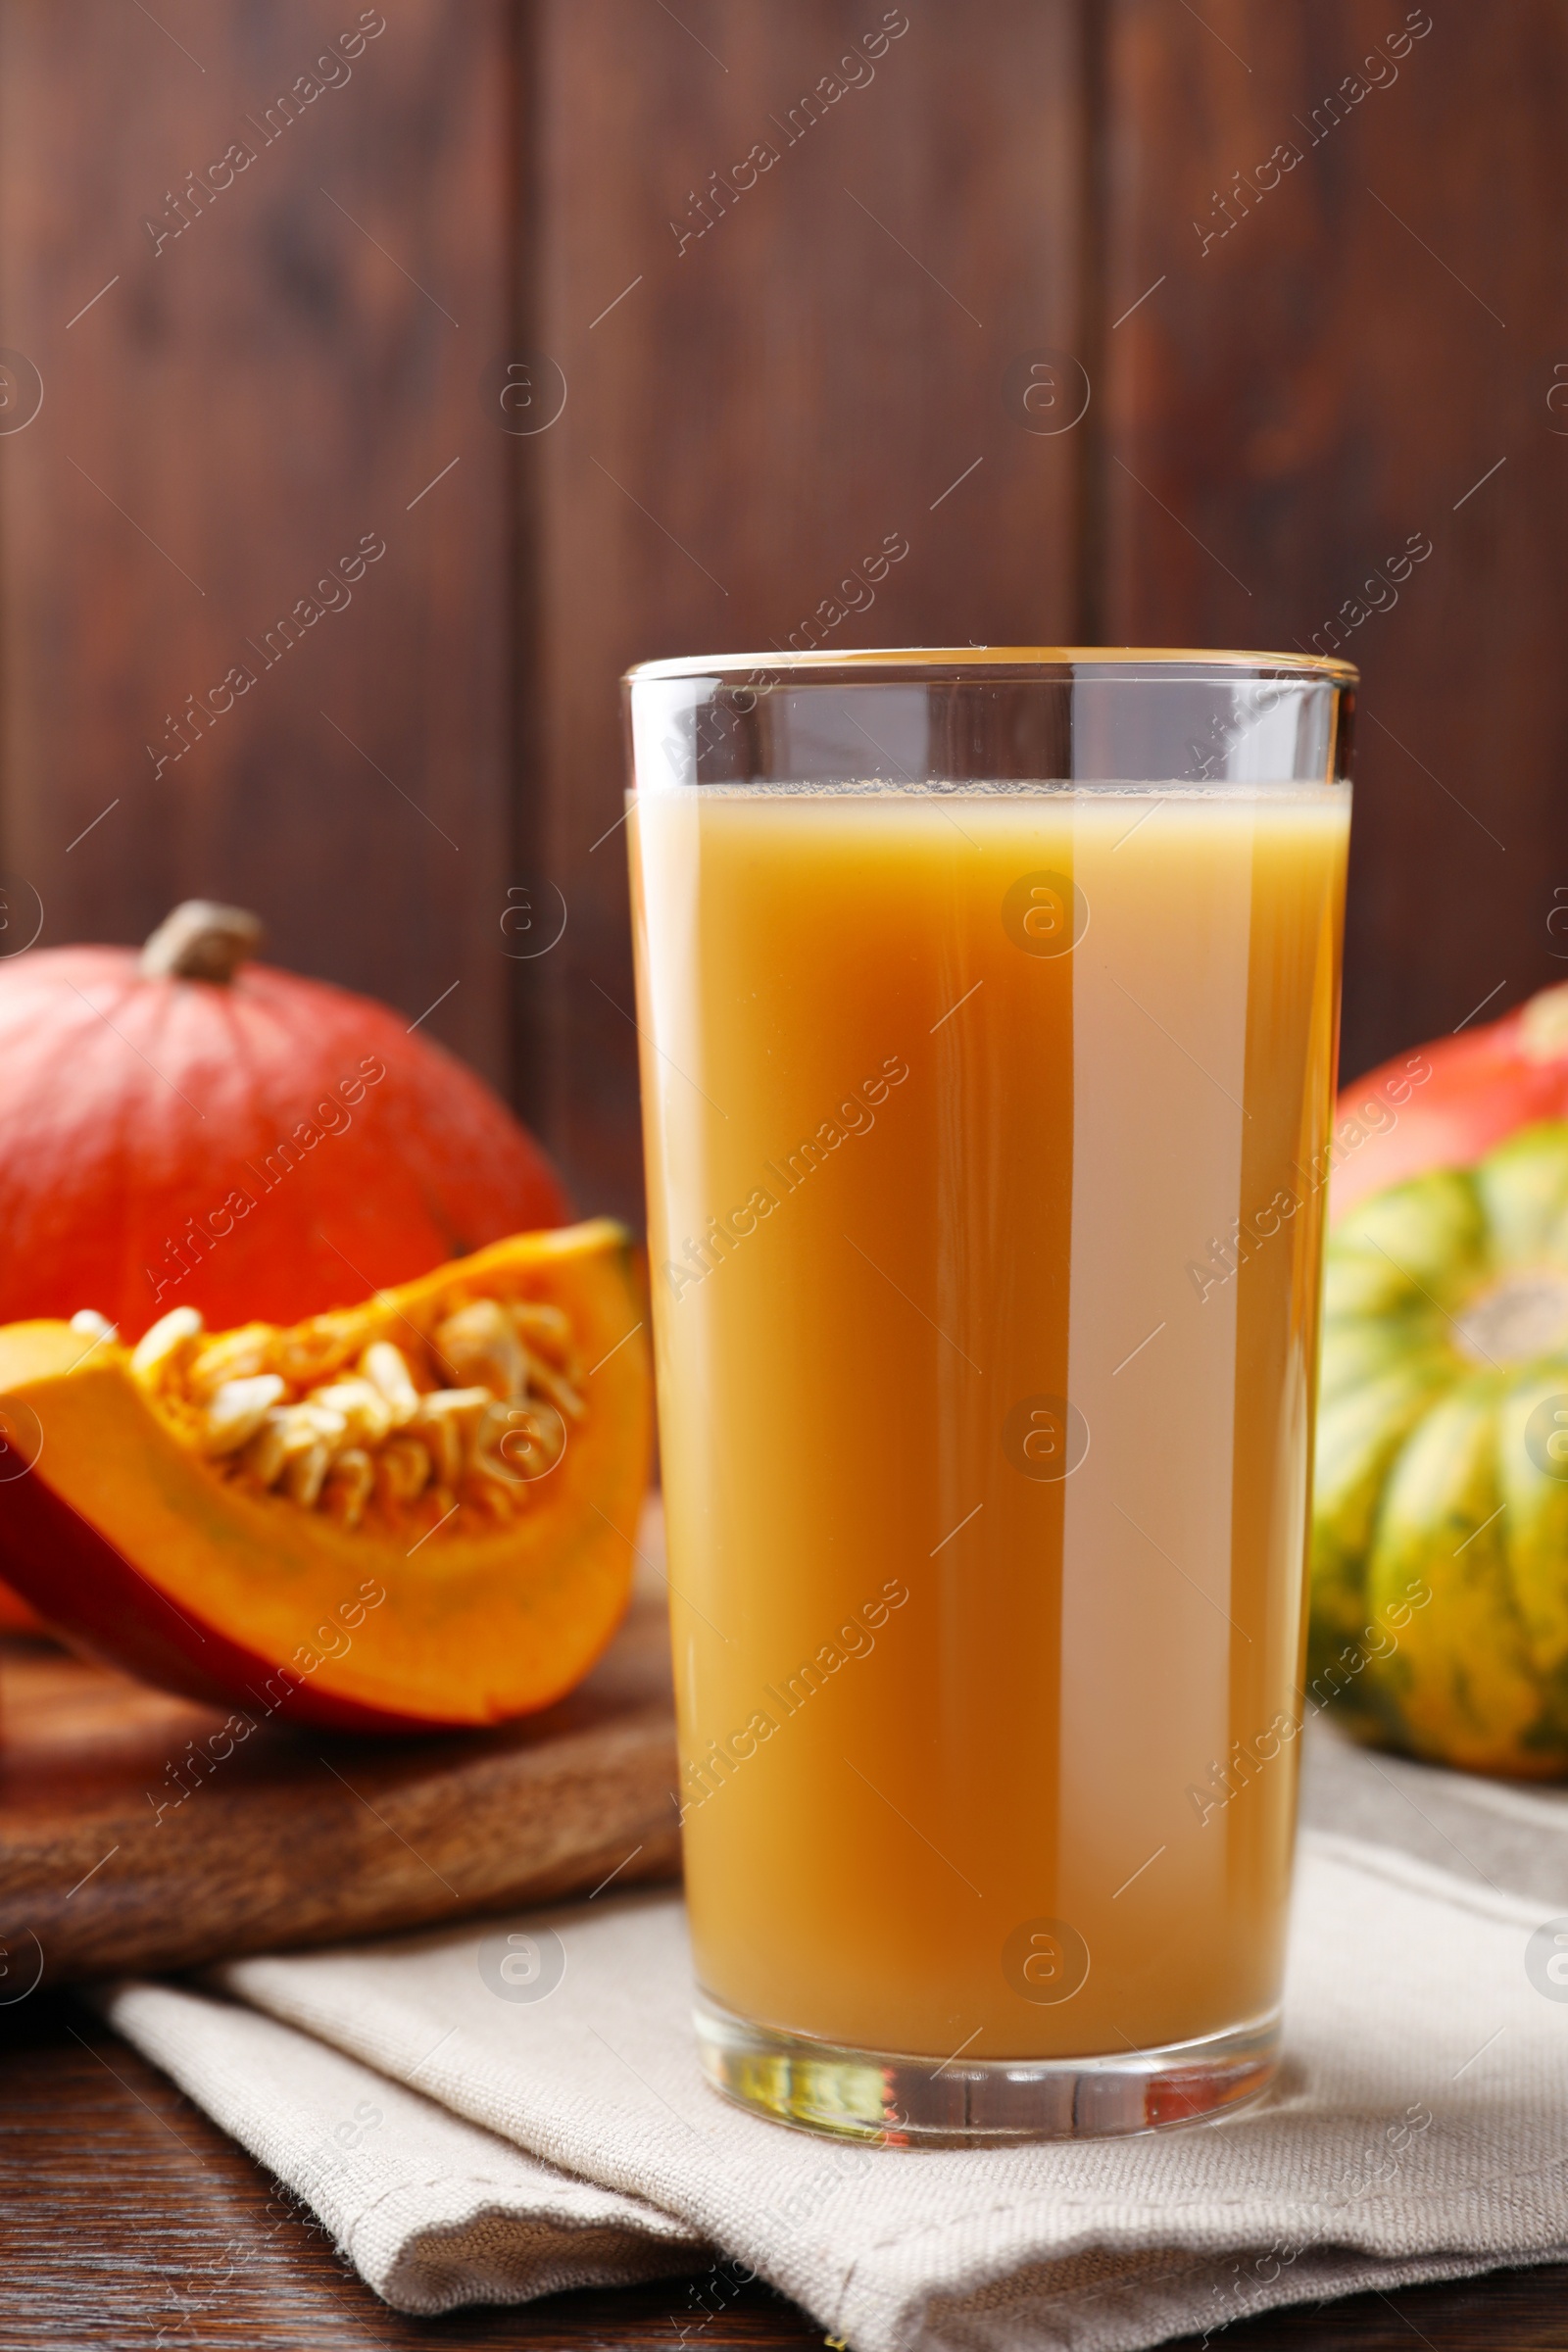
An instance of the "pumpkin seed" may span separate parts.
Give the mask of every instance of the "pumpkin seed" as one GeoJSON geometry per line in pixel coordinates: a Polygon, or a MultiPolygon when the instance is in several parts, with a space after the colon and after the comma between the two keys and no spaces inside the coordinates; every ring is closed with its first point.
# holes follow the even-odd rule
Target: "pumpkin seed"
{"type": "MultiPolygon", "coordinates": [[[[306,1509],[324,1509],[347,1530],[360,1527],[370,1510],[391,1524],[435,1535],[464,1525],[464,1510],[504,1525],[530,1505],[529,1485],[552,1470],[566,1449],[568,1428],[586,1413],[572,1325],[564,1311],[548,1301],[476,1298],[461,1291],[450,1297],[427,1333],[388,1336],[389,1315],[375,1307],[324,1315],[290,1330],[257,1322],[206,1341],[197,1309],[177,1308],[150,1330],[131,1358],[137,1377],[185,1441],[196,1444],[218,1472],[306,1509]]],[[[94,1315],[90,1336],[105,1337],[94,1315]]]]}
{"type": "Polygon", "coordinates": [[[464,1306],[441,1323],[433,1335],[436,1350],[457,1386],[482,1385],[497,1398],[515,1398],[526,1392],[528,1364],[526,1350],[513,1321],[499,1301],[481,1298],[464,1306]]]}
{"type": "Polygon", "coordinates": [[[379,1390],[393,1407],[399,1427],[412,1419],[418,1409],[419,1396],[404,1352],[390,1341],[373,1342],[365,1351],[360,1361],[360,1373],[379,1390]]]}
{"type": "Polygon", "coordinates": [[[349,1447],[336,1458],[327,1476],[324,1493],[325,1507],[348,1529],[358,1525],[375,1484],[376,1470],[370,1454],[362,1447],[349,1447]]]}
{"type": "Polygon", "coordinates": [[[285,1383],[275,1374],[230,1380],[218,1388],[207,1406],[203,1420],[204,1448],[212,1457],[233,1452],[244,1446],[268,1420],[270,1410],[284,1395],[285,1383]]]}
{"type": "Polygon", "coordinates": [[[180,1306],[172,1310],[151,1326],[133,1349],[129,1365],[133,1374],[144,1383],[155,1384],[165,1373],[181,1366],[204,1327],[202,1314],[192,1306],[180,1306]]]}
{"type": "Polygon", "coordinates": [[[320,1496],[332,1459],[330,1447],[325,1441],[317,1440],[290,1459],[283,1470],[283,1485],[291,1499],[305,1509],[313,1509],[320,1496]]]}

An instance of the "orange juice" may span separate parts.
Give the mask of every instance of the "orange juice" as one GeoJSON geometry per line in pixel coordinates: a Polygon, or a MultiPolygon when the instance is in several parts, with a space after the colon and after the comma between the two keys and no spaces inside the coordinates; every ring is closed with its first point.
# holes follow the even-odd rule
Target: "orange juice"
{"type": "Polygon", "coordinates": [[[846,2048],[969,2061],[1068,2057],[1177,2045],[1270,2016],[1278,2000],[1293,1825],[1323,1159],[1331,1103],[1348,795],[1326,788],[704,788],[645,793],[630,816],[658,1357],[691,1922],[702,1988],[734,2016],[846,2048]]]}

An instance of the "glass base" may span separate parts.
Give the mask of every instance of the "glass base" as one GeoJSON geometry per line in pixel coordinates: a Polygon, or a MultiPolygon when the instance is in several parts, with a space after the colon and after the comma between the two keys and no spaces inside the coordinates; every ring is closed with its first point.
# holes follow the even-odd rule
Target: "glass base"
{"type": "Polygon", "coordinates": [[[732,2102],[787,2126],[826,2135],[885,2145],[956,2146],[1120,2136],[1190,2126],[1255,2103],[1268,2089],[1279,2068],[1280,2013],[1223,2033],[1160,2048],[1107,2055],[1053,2059],[974,2060],[957,2055],[946,2061],[850,2048],[749,2024],[699,1993],[695,2021],[704,2071],[711,2085],[732,2102]]]}

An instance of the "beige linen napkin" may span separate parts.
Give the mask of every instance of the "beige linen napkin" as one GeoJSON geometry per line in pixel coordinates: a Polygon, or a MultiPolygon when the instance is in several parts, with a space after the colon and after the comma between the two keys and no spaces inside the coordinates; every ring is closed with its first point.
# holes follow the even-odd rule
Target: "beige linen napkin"
{"type": "MultiPolygon", "coordinates": [[[[689,2022],[689,1964],[679,1898],[666,1892],[600,1901],[358,1948],[241,1961],[216,1973],[239,2007],[188,1991],[131,1985],[110,1996],[112,2021],[314,2204],[372,2284],[400,2307],[420,2312],[693,2267],[710,2245],[792,2295],[859,2352],[1001,2352],[1022,2343],[1127,2352],[1279,2304],[1568,2255],[1568,1987],[1547,1975],[1557,1909],[1568,1914],[1568,1809],[1553,1797],[1488,1788],[1318,1741],[1306,1813],[1351,1823],[1354,1834],[1309,1827],[1303,1838],[1287,1998],[1289,2065],[1274,2104],[1227,2123],[1143,2139],[975,2152],[884,2150],[835,2145],[740,2114],[715,2098],[699,2076],[689,2022]],[[333,2132],[363,2104],[382,2113],[352,2149],[333,2132]]],[[[673,2325],[699,2309],[696,2289],[671,2288],[673,2325]]]]}
{"type": "MultiPolygon", "coordinates": [[[[330,2047],[248,2008],[160,1983],[117,1986],[99,2005],[121,2033],[312,2207],[363,2278],[397,2309],[427,2315],[473,2303],[512,2303],[570,2288],[626,2283],[687,2270],[713,2258],[701,2237],[672,2215],[642,2200],[567,2175],[330,2047]]],[[[401,2071],[417,2082],[418,2065],[401,2071]]]]}

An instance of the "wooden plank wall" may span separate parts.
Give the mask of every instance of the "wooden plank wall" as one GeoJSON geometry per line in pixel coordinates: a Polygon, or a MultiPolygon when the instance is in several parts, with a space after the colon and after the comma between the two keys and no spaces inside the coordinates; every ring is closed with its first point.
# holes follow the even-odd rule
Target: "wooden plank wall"
{"type": "Polygon", "coordinates": [[[1486,12],[1391,0],[160,0],[155,17],[123,0],[0,0],[0,347],[23,354],[0,410],[0,857],[41,895],[47,939],[139,937],[176,897],[202,890],[259,906],[280,958],[392,999],[516,1094],[587,1206],[636,1211],[640,1194],[623,848],[616,674],[637,657],[780,645],[886,540],[907,548],[829,643],[1089,640],[1345,647],[1366,673],[1347,996],[1346,1069],[1566,975],[1545,923],[1568,872],[1559,817],[1568,684],[1557,651],[1568,607],[1568,320],[1562,280],[1568,29],[1551,0],[1486,12]],[[368,533],[387,549],[339,591],[321,584],[368,533]],[[1020,405],[1034,366],[1054,367],[1058,413],[1020,405]],[[1063,422],[1076,368],[1093,397],[1069,430],[1063,422]],[[219,165],[236,141],[254,154],[226,187],[219,165]],[[216,710],[236,665],[255,681],[216,710]]]}
{"type": "Polygon", "coordinates": [[[122,0],[5,0],[0,10],[0,344],[24,353],[44,382],[36,418],[0,439],[0,767],[5,861],[42,897],[46,940],[138,940],[183,895],[230,897],[265,916],[276,958],[389,998],[415,1016],[449,990],[429,1030],[499,1079],[508,1069],[508,971],[498,929],[509,855],[511,628],[508,602],[510,442],[487,421],[481,375],[511,336],[514,292],[510,14],[498,0],[389,0],[385,13],[353,0],[160,0],[152,13],[122,0]],[[356,571],[362,543],[386,551],[356,571]]]}
{"type": "Polygon", "coordinates": [[[1362,669],[1342,1066],[1348,1076],[1412,1041],[1484,1017],[1568,972],[1545,922],[1568,876],[1568,20],[1552,0],[1516,0],[1500,11],[1389,0],[1206,0],[1200,19],[1174,0],[1110,0],[1107,19],[1106,298],[1109,317],[1164,279],[1105,343],[1104,630],[1111,639],[1342,648],[1362,669]],[[1390,570],[1411,538],[1432,551],[1400,581],[1390,570]]]}

